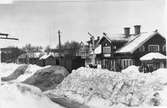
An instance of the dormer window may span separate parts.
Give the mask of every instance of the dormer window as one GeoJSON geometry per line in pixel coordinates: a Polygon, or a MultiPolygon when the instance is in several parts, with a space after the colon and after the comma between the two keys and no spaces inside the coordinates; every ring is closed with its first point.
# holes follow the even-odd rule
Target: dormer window
{"type": "Polygon", "coordinates": [[[160,51],[159,46],[160,45],[148,45],[148,51],[153,52],[159,52],[160,51]]]}

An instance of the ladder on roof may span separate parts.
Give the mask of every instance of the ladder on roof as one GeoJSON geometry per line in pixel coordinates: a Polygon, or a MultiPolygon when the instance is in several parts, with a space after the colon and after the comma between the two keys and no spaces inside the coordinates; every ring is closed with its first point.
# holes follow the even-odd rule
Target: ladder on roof
{"type": "MultiPolygon", "coordinates": [[[[0,39],[15,40],[20,40],[17,38],[13,38],[9,37],[9,34],[4,33],[0,33],[0,39]]],[[[1,47],[0,49],[0,64],[1,62],[1,47]]]]}

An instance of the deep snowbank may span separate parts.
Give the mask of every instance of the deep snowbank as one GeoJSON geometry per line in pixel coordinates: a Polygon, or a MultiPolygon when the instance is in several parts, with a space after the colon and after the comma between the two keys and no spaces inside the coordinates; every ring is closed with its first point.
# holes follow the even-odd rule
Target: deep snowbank
{"type": "Polygon", "coordinates": [[[30,65],[32,64],[27,65],[27,64],[22,65],[10,64],[0,64],[1,69],[0,73],[1,77],[0,79],[3,81],[17,82],[21,82],[32,85],[39,87],[42,90],[46,90],[50,89],[55,88],[55,86],[61,82],[69,73],[64,67],[60,66],[48,66],[42,67],[35,65],[30,65]]]}
{"type": "Polygon", "coordinates": [[[15,64],[9,63],[11,64],[4,63],[2,64],[0,64],[0,70],[1,68],[0,72],[0,76],[2,79],[2,81],[10,81],[17,82],[21,82],[32,76],[33,74],[37,72],[37,70],[44,69],[44,68],[48,68],[49,66],[42,67],[35,65],[30,65],[32,64],[27,65],[23,64],[15,64]]]}
{"type": "Polygon", "coordinates": [[[24,83],[36,86],[40,88],[40,89],[44,91],[47,90],[55,88],[57,85],[58,84],[62,82],[62,81],[69,73],[64,67],[60,66],[52,66],[42,69],[39,70],[33,75],[24,81],[22,82],[24,83]]]}
{"type": "Polygon", "coordinates": [[[32,64],[28,65],[27,69],[25,70],[24,74],[20,75],[15,81],[17,82],[21,82],[34,75],[38,70],[43,69],[48,67],[49,66],[42,67],[35,65],[30,65],[32,64]]]}
{"type": "Polygon", "coordinates": [[[163,76],[167,70],[167,69],[160,69],[155,72],[151,73],[147,73],[147,74],[138,72],[136,67],[132,67],[122,73],[119,73],[101,69],[80,68],[74,71],[64,79],[62,83],[57,86],[55,90],[50,91],[46,92],[46,94],[51,95],[53,94],[59,97],[60,96],[68,97],[68,98],[88,105],[94,108],[105,107],[105,108],[110,107],[114,108],[137,107],[142,107],[161,106],[165,105],[166,106],[165,98],[167,97],[167,93],[165,88],[166,88],[165,84],[167,83],[167,79],[163,76]],[[157,76],[159,73],[164,74],[158,77],[157,76]],[[161,78],[161,77],[164,77],[163,82],[161,78]]]}
{"type": "Polygon", "coordinates": [[[11,63],[8,64],[4,63],[0,63],[0,75],[1,77],[5,77],[9,75],[15,71],[20,65],[11,63]]]}
{"type": "MultiPolygon", "coordinates": [[[[26,70],[28,66],[29,65],[19,65],[21,66],[17,66],[19,67],[15,69],[17,70],[13,70],[15,71],[13,72],[9,75],[5,77],[1,77],[1,80],[4,81],[9,81],[17,79],[20,75],[24,74],[24,73],[26,70]]],[[[11,66],[9,65],[8,65],[9,67],[11,66]]]]}
{"type": "Polygon", "coordinates": [[[60,106],[59,105],[54,103],[41,93],[40,89],[37,88],[32,86],[23,84],[15,83],[12,84],[6,83],[2,85],[0,85],[0,108],[64,108],[60,106]]]}

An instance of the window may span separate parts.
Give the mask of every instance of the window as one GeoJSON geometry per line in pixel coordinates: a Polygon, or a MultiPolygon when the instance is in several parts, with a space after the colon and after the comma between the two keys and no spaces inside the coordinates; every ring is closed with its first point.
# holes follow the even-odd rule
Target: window
{"type": "Polygon", "coordinates": [[[148,47],[148,51],[153,52],[159,52],[159,45],[149,45],[148,47]]]}
{"type": "Polygon", "coordinates": [[[103,47],[103,53],[108,54],[112,53],[111,52],[111,47],[109,46],[105,46],[107,47],[103,47]]]}
{"type": "Polygon", "coordinates": [[[142,45],[139,49],[140,52],[144,52],[145,51],[145,47],[143,46],[142,45]]]}

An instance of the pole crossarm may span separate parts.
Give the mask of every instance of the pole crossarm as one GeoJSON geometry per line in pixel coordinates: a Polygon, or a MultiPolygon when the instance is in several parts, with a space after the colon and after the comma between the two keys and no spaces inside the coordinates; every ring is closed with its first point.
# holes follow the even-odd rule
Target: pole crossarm
{"type": "Polygon", "coordinates": [[[0,39],[4,39],[15,40],[20,40],[18,38],[14,38],[8,37],[10,35],[6,33],[0,33],[0,39]]]}
{"type": "Polygon", "coordinates": [[[0,39],[4,39],[15,40],[20,40],[17,38],[12,38],[4,37],[0,37],[0,39]]]}

